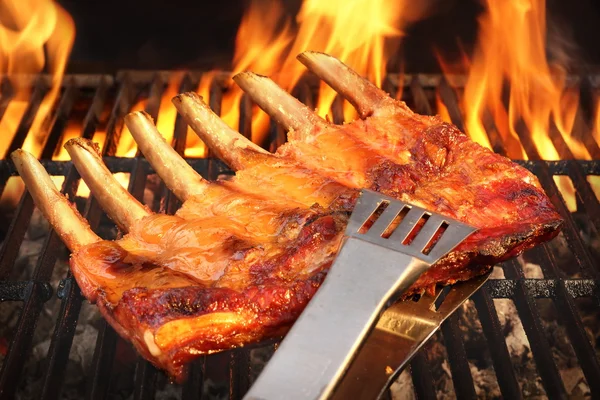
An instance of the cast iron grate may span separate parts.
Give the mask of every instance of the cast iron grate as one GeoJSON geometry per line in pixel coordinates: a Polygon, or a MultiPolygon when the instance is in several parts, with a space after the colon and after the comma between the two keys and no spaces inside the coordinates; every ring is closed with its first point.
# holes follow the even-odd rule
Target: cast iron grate
{"type": "MultiPolygon", "coordinates": [[[[518,161],[538,176],[550,199],[566,221],[561,237],[565,242],[571,256],[568,269],[549,243],[528,252],[528,258],[541,267],[544,279],[532,279],[526,276],[520,263],[512,259],[501,266],[505,279],[492,279],[472,298],[487,342],[499,388],[504,398],[523,398],[495,305],[494,299],[509,299],[513,301],[526,334],[544,390],[549,397],[566,398],[567,392],[536,306],[536,299],[551,299],[593,396],[600,396],[600,367],[597,350],[589,338],[576,304],[576,299],[589,298],[600,311],[600,266],[592,244],[583,239],[582,229],[597,239],[600,226],[600,206],[587,177],[600,174],[600,151],[594,140],[584,140],[585,146],[596,161],[576,161],[560,135],[551,131],[552,140],[564,161],[542,161],[526,132],[518,134],[529,158],[536,161],[518,161]],[[583,226],[568,209],[553,178],[556,174],[569,176],[575,188],[578,214],[584,216],[583,226]]],[[[56,318],[49,347],[43,363],[40,390],[34,397],[44,399],[61,398],[67,362],[84,300],[72,276],[68,272],[54,288],[51,279],[57,261],[65,252],[61,241],[52,230],[47,234],[31,278],[23,281],[9,279],[34,211],[32,198],[25,192],[13,213],[0,250],[0,302],[21,302],[22,308],[8,345],[0,371],[0,398],[14,398],[22,381],[25,364],[32,351],[32,342],[37,323],[45,303],[56,296],[60,299],[60,310],[56,318]]],[[[99,125],[104,123],[106,132],[103,154],[110,171],[130,173],[129,190],[137,199],[142,199],[147,182],[153,171],[143,157],[123,158],[114,156],[123,125],[122,118],[139,98],[147,99],[145,108],[156,120],[168,73],[123,72],[117,76],[70,76],[65,79],[60,99],[48,122],[48,137],[41,154],[42,162],[51,175],[65,177],[61,191],[75,201],[79,176],[70,162],[51,161],[79,98],[89,99],[89,105],[82,123],[81,137],[92,138],[99,125]],[[102,113],[109,108],[108,117],[102,113]]],[[[189,381],[175,389],[178,397],[198,399],[202,396],[204,378],[225,379],[228,398],[241,398],[251,383],[249,349],[238,350],[201,358],[192,364],[189,381]]],[[[86,397],[92,399],[114,397],[120,370],[115,363],[121,340],[103,320],[98,334],[91,367],[86,376],[86,397]]],[[[458,316],[454,315],[441,327],[455,394],[459,398],[476,398],[475,387],[459,325],[458,316]]],[[[457,94],[444,79],[414,76],[403,95],[414,109],[423,114],[432,114],[433,94],[437,88],[453,122],[462,129],[464,124],[457,102],[457,94]]],[[[165,377],[150,364],[138,357],[131,384],[134,399],[155,398],[156,381],[165,377]]],[[[47,78],[35,79],[32,96],[9,147],[9,152],[21,147],[48,86],[47,78]]],[[[410,372],[415,393],[419,399],[436,396],[428,360],[421,352],[411,364],[410,372]]],[[[210,179],[229,172],[219,160],[208,158],[187,160],[199,173],[210,179]]],[[[94,230],[103,222],[103,212],[91,196],[76,203],[94,230]]],[[[158,197],[151,207],[156,211],[174,213],[179,203],[164,186],[159,184],[154,190],[158,197]]],[[[249,137],[251,133],[251,101],[245,96],[241,99],[239,131],[249,137]]],[[[173,127],[173,147],[183,156],[188,128],[178,116],[173,127]]],[[[209,103],[215,112],[220,113],[225,80],[216,77],[211,84],[209,103]]],[[[310,106],[315,102],[314,84],[308,79],[301,81],[293,93],[310,106]]],[[[263,146],[271,151],[285,141],[284,132],[272,122],[263,146]]],[[[0,194],[15,171],[10,161],[0,159],[0,194]]],[[[0,119],[4,114],[12,97],[10,83],[5,78],[1,84],[0,119]]],[[[182,79],[179,91],[195,90],[201,75],[188,73],[182,79]]],[[[337,123],[343,122],[343,101],[337,97],[332,106],[333,121],[337,123]]],[[[491,142],[496,151],[505,154],[505,142],[489,128],[491,142]]],[[[385,81],[385,89],[394,95],[399,85],[389,76],[385,81]]]]}

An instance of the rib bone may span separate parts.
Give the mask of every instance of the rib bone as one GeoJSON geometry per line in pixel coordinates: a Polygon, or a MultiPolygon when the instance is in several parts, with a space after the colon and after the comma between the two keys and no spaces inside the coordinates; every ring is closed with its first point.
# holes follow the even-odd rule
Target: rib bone
{"type": "Polygon", "coordinates": [[[59,192],[46,171],[36,158],[32,154],[20,149],[12,152],[11,157],[16,167],[36,205],[58,234],[61,239],[73,253],[74,252],[87,245],[101,240],[91,229],[86,221],[64,196],[59,192]]]}
{"type": "Polygon", "coordinates": [[[139,148],[151,165],[167,186],[180,200],[184,201],[192,196],[202,194],[209,183],[202,178],[165,140],[154,124],[150,115],[142,111],[129,113],[125,118],[125,122],[131,133],[137,143],[139,148]]]}
{"type": "Polygon", "coordinates": [[[295,130],[301,132],[307,132],[318,126],[325,127],[329,124],[290,94],[284,90],[269,78],[250,72],[243,72],[234,76],[233,79],[262,109],[279,123],[287,130],[295,130]]]}
{"type": "Polygon", "coordinates": [[[215,154],[235,170],[243,169],[261,162],[268,158],[272,158],[273,155],[250,141],[242,135],[231,128],[212,111],[202,100],[196,93],[190,92],[177,95],[172,100],[177,109],[184,117],[186,121],[209,148],[215,152],[215,154]]]}
{"type": "Polygon", "coordinates": [[[297,56],[298,60],[351,103],[357,110],[362,119],[371,115],[377,110],[393,103],[393,100],[382,90],[378,88],[372,83],[359,75],[339,60],[333,57],[323,53],[311,51],[306,51],[297,56]]]}
{"type": "Polygon", "coordinates": [[[101,206],[109,216],[118,226],[122,230],[128,232],[134,223],[151,214],[149,210],[132,196],[126,189],[122,187],[105,165],[99,155],[96,144],[86,139],[76,138],[68,141],[65,146],[77,170],[90,189],[92,193],[101,206]]]}

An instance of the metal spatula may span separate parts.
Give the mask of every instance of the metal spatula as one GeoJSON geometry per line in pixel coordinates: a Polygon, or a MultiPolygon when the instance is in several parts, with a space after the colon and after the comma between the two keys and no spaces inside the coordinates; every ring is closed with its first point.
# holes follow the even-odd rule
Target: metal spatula
{"type": "Polygon", "coordinates": [[[406,301],[398,302],[386,309],[344,375],[332,396],[334,400],[357,399],[377,399],[381,397],[415,355],[440,327],[442,323],[479,289],[487,281],[492,271],[485,274],[466,281],[443,287],[433,295],[424,294],[416,301],[406,301]]]}
{"type": "Polygon", "coordinates": [[[289,332],[246,396],[245,400],[302,399],[324,399],[330,396],[368,333],[372,328],[383,309],[410,287],[420,275],[475,231],[473,227],[426,210],[368,190],[363,190],[358,200],[345,233],[347,237],[323,284],[289,332]]]}

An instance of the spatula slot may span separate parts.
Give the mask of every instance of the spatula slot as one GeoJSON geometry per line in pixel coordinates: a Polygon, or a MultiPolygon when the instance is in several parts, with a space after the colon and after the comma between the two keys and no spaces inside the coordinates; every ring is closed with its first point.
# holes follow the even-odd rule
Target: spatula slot
{"type": "Polygon", "coordinates": [[[437,243],[440,239],[448,227],[448,223],[444,221],[441,224],[434,234],[433,234],[431,238],[423,250],[423,254],[428,255],[432,249],[437,243]]]}
{"type": "Polygon", "coordinates": [[[422,214],[422,215],[417,221],[414,225],[413,227],[406,237],[402,242],[402,244],[406,245],[410,245],[421,231],[431,216],[432,215],[426,212],[422,214]]]}
{"type": "Polygon", "coordinates": [[[402,222],[406,215],[407,215],[411,208],[410,206],[404,206],[401,210],[393,219],[390,224],[386,227],[384,231],[382,232],[381,237],[386,239],[390,237],[391,235],[395,230],[402,222]]]}
{"type": "Polygon", "coordinates": [[[382,200],[375,209],[358,229],[358,233],[363,234],[367,233],[372,226],[383,213],[390,203],[388,200],[382,200]]]}

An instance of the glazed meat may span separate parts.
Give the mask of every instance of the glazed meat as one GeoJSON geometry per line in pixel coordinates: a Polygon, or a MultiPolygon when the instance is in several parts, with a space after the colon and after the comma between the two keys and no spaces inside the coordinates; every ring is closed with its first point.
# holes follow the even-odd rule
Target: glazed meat
{"type": "Polygon", "coordinates": [[[346,224],[361,188],[368,188],[476,226],[479,230],[420,277],[405,296],[477,276],[496,264],[556,235],[562,222],[537,180],[529,171],[471,141],[465,134],[436,117],[419,116],[359,76],[335,58],[319,53],[305,52],[298,59],[352,103],[362,119],[340,126],[327,123],[267,78],[250,73],[242,73],[233,78],[256,103],[289,131],[287,142],[274,153],[266,152],[224,124],[195,93],[183,93],[172,100],[181,114],[211,150],[236,172],[234,178],[209,182],[203,179],[164,141],[148,115],[138,112],[128,115],[125,120],[141,151],[172,192],[184,202],[176,215],[153,214],[116,183],[91,143],[76,138],[66,145],[73,162],[100,204],[126,235],[115,241],[100,240],[56,190],[38,162],[21,150],[14,154],[15,163],[38,205],[72,251],[71,269],[86,298],[97,304],[107,321],[125,338],[132,342],[142,355],[175,378],[183,379],[185,363],[198,355],[233,348],[284,334],[317,290],[341,245],[346,224]]]}

